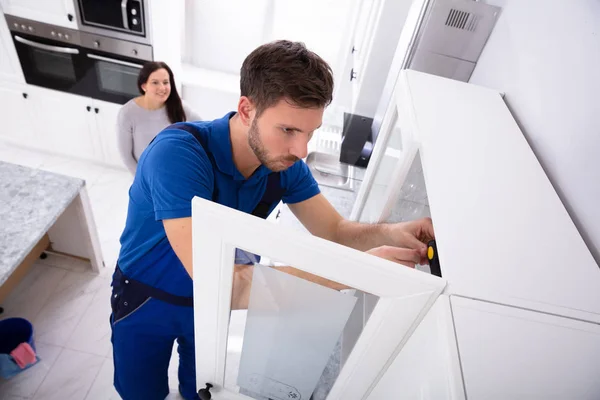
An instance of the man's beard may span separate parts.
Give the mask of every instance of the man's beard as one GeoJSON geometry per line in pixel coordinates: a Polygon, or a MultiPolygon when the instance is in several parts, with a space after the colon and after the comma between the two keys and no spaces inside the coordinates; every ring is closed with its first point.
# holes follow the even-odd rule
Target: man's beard
{"type": "Polygon", "coordinates": [[[287,162],[295,162],[299,160],[297,157],[291,155],[287,157],[282,157],[275,159],[270,158],[268,153],[260,137],[256,122],[254,118],[248,133],[248,144],[260,162],[272,171],[277,172],[287,169],[284,163],[287,162]]]}

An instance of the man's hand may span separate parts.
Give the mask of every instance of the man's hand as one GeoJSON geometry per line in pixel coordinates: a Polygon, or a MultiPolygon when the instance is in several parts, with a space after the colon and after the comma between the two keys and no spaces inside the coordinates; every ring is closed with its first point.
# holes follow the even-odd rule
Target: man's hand
{"type": "Polygon", "coordinates": [[[388,225],[390,242],[394,245],[400,247],[417,250],[420,257],[419,264],[427,264],[427,243],[435,238],[432,222],[431,218],[423,218],[412,221],[388,225]]]}
{"type": "Polygon", "coordinates": [[[390,246],[381,246],[367,251],[369,254],[395,262],[409,267],[414,268],[416,264],[420,262],[421,258],[420,251],[413,249],[390,246]]]}

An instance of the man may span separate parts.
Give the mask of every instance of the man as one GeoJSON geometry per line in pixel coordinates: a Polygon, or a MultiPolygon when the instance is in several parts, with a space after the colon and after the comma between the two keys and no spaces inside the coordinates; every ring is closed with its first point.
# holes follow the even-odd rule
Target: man
{"type": "MultiPolygon", "coordinates": [[[[264,218],[282,198],[311,234],[410,266],[425,259],[425,242],[434,236],[430,219],[398,224],[366,225],[344,220],[320,193],[318,186],[302,159],[307,156],[307,144],[322,121],[324,109],[332,101],[333,77],[328,64],[300,43],[279,41],[258,47],[246,58],[241,69],[241,94],[237,110],[216,121],[175,124],[161,132],[142,154],[130,193],[128,215],[121,241],[122,246],[113,281],[111,324],[115,370],[115,387],[124,400],[145,399],[163,399],[169,393],[167,371],[174,340],[178,341],[180,393],[187,399],[196,399],[195,376],[193,310],[191,306],[192,280],[191,199],[197,196],[264,218]]],[[[251,267],[236,266],[232,308],[244,307],[249,287],[251,267]]],[[[283,270],[334,288],[340,286],[291,268],[283,270]]]]}

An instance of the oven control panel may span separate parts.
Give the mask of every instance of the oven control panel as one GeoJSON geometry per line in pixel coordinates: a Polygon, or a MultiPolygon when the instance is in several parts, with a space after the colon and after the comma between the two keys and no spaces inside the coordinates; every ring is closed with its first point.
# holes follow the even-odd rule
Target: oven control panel
{"type": "Polygon", "coordinates": [[[15,33],[21,33],[58,41],[66,43],[78,44],[80,40],[78,31],[70,29],[34,21],[9,15],[6,15],[6,20],[10,30],[15,33]]]}
{"type": "Polygon", "coordinates": [[[16,37],[20,34],[38,37],[50,40],[53,42],[69,44],[73,46],[79,46],[96,51],[129,58],[148,61],[153,60],[152,46],[90,33],[80,31],[47,24],[9,15],[5,15],[6,20],[10,30],[16,37]]]}

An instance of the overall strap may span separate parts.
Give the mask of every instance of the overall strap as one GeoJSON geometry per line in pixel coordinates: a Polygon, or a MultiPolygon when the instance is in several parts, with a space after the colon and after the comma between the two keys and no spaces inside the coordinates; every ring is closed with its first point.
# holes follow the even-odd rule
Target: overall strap
{"type": "MultiPolygon", "coordinates": [[[[252,215],[265,219],[268,217],[270,209],[281,200],[285,190],[281,186],[281,176],[280,172],[273,172],[268,175],[266,189],[260,201],[252,212],[252,215]]],[[[192,134],[203,148],[213,166],[213,169],[216,168],[216,164],[213,155],[208,149],[206,138],[200,133],[198,128],[192,124],[182,123],[176,123],[166,128],[167,129],[180,129],[192,134]]],[[[213,191],[212,200],[216,203],[218,196],[218,189],[216,183],[216,171],[215,174],[215,183],[213,191]]]]}

